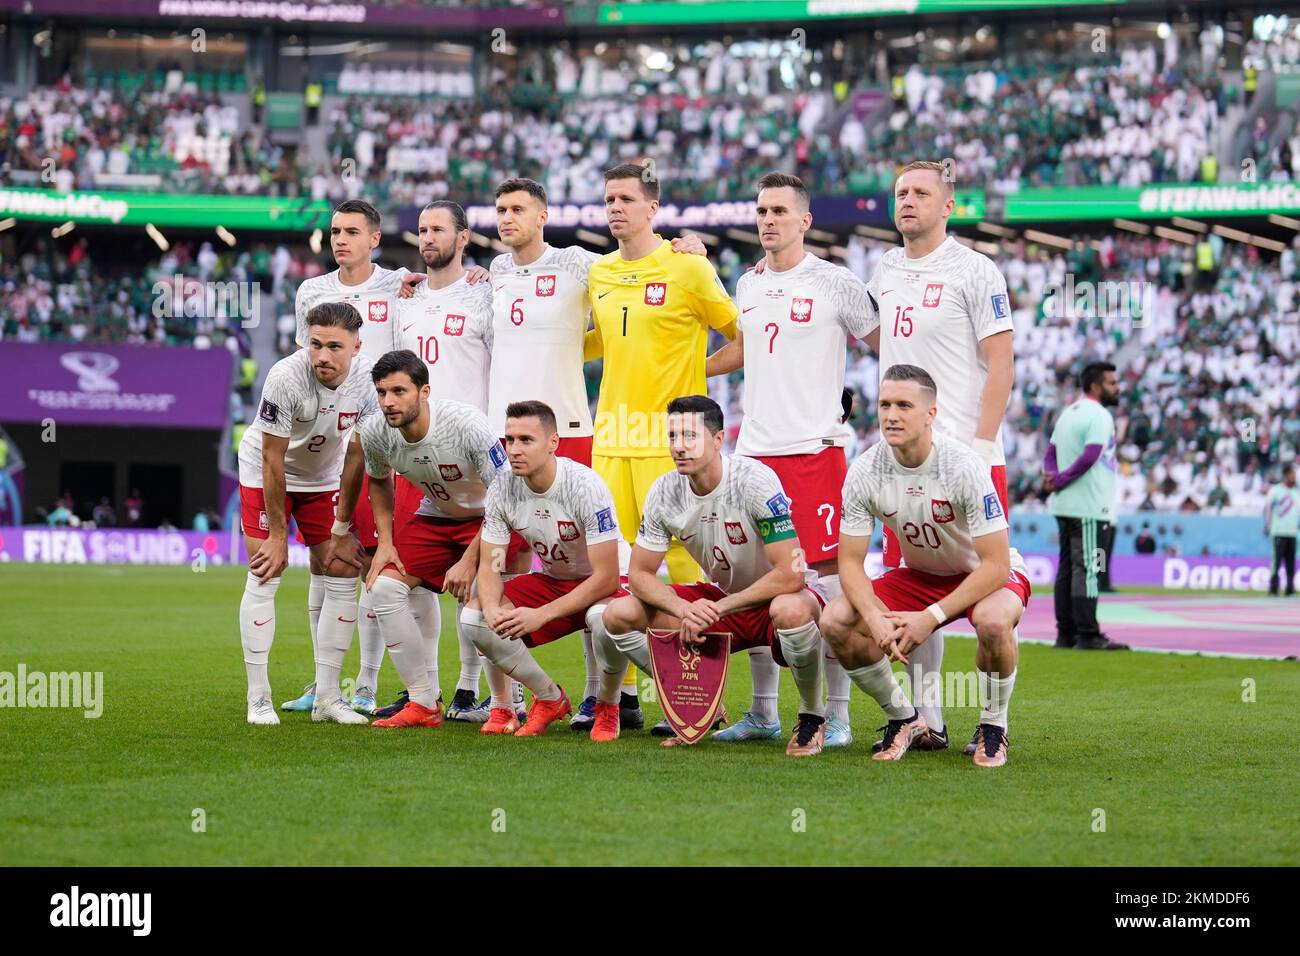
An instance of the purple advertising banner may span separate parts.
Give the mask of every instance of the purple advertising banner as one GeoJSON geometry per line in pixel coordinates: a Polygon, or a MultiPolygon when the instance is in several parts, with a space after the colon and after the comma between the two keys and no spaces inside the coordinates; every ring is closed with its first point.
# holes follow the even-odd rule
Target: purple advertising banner
{"type": "Polygon", "coordinates": [[[28,344],[0,342],[0,421],[11,423],[103,424],[108,425],[222,429],[227,421],[236,358],[224,348],[203,350],[181,347],[117,346],[59,343],[28,344]]]}
{"type": "MultiPolygon", "coordinates": [[[[87,529],[32,527],[0,527],[0,561],[60,564],[192,564],[202,561],[217,565],[245,560],[241,536],[227,531],[202,532],[143,529],[87,529]]],[[[1227,558],[1144,555],[1114,557],[1109,571],[1115,587],[1136,586],[1162,587],[1172,591],[1186,590],[1267,591],[1270,566],[1267,558],[1227,558]]],[[[1054,580],[1057,562],[1056,554],[1025,554],[1025,561],[1034,586],[1050,585],[1054,580]]],[[[309,549],[290,538],[289,559],[290,567],[307,567],[309,549]]],[[[881,572],[879,552],[872,552],[868,560],[868,572],[874,576],[881,572]]]]}
{"type": "Polygon", "coordinates": [[[426,27],[430,29],[562,26],[565,20],[563,10],[557,6],[541,6],[529,9],[508,6],[475,8],[441,8],[417,5],[393,7],[372,4],[339,2],[324,3],[307,0],[119,0],[107,5],[97,0],[0,0],[0,11],[43,16],[110,17],[121,23],[129,19],[202,20],[236,21],[256,25],[269,23],[353,26],[426,27]]]}

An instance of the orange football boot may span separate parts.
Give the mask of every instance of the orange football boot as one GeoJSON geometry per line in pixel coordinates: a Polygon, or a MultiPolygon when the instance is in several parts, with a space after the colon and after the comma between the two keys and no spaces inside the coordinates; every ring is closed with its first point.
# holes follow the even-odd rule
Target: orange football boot
{"type": "Polygon", "coordinates": [[[594,741],[603,742],[618,740],[620,732],[620,705],[616,703],[605,703],[598,700],[595,705],[595,717],[593,726],[590,732],[590,739],[594,741]]]}
{"type": "Polygon", "coordinates": [[[515,732],[515,736],[541,736],[550,724],[572,713],[572,706],[562,687],[560,687],[560,697],[551,701],[540,700],[535,697],[526,722],[520,729],[515,732]]]}
{"type": "Polygon", "coordinates": [[[444,719],[440,708],[436,706],[432,709],[423,706],[412,700],[408,700],[403,709],[391,717],[375,721],[370,725],[374,727],[391,728],[411,728],[420,727],[435,728],[441,726],[444,719]]]}
{"type": "Polygon", "coordinates": [[[481,726],[480,733],[490,735],[512,735],[521,728],[513,707],[495,707],[490,710],[489,720],[481,726]]]}

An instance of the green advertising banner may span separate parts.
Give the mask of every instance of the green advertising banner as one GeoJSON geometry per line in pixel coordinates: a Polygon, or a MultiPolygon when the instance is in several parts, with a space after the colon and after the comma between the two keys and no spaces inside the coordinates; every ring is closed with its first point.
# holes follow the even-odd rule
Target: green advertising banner
{"type": "Polygon", "coordinates": [[[0,189],[0,219],[11,217],[21,220],[72,221],[81,224],[113,224],[211,228],[222,226],[231,230],[307,231],[317,228],[327,228],[331,211],[330,203],[301,198],[114,192],[82,192],[60,193],[49,189],[0,189]]]}
{"type": "MultiPolygon", "coordinates": [[[[596,22],[607,25],[714,23],[858,18],[935,13],[962,12],[969,13],[1026,10],[1038,8],[1087,6],[1117,6],[1129,0],[757,0],[704,0],[700,2],[604,3],[598,9],[596,22]]],[[[566,15],[566,21],[572,23],[575,17],[572,12],[566,15]]]]}
{"type": "Polygon", "coordinates": [[[1263,216],[1270,213],[1293,214],[1300,212],[1300,182],[1271,182],[1265,183],[1209,184],[1165,184],[1136,187],[1091,186],[1054,189],[1032,189],[1007,194],[1001,221],[1009,223],[1112,219],[1167,219],[1177,216],[1263,216]]]}

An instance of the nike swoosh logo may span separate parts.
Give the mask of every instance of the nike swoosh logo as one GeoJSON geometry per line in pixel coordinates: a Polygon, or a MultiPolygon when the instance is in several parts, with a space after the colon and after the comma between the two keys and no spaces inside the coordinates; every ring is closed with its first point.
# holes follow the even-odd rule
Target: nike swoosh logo
{"type": "Polygon", "coordinates": [[[408,330],[412,327],[413,323],[407,325],[402,328],[402,332],[404,332],[408,330]]]}
{"type": "Polygon", "coordinates": [[[698,536],[698,532],[689,536],[679,536],[679,541],[684,542],[692,539],[697,536],[698,536]]]}
{"type": "Polygon", "coordinates": [[[880,295],[881,299],[882,299],[887,295],[896,290],[891,288],[890,290],[886,290],[882,291],[880,295]]]}
{"type": "Polygon", "coordinates": [[[834,550],[838,547],[838,544],[828,546],[823,544],[821,547],[822,553],[834,550]]]}
{"type": "Polygon", "coordinates": [[[367,618],[370,619],[375,619],[376,617],[377,616],[373,613],[369,613],[368,611],[367,618]]]}
{"type": "Polygon", "coordinates": [[[758,307],[747,307],[749,308],[742,309],[741,315],[746,314],[750,311],[758,307]]]}
{"type": "Polygon", "coordinates": [[[253,621],[254,625],[260,627],[268,623],[274,619],[267,619],[267,620],[259,622],[255,620],[253,621]]]}
{"type": "Polygon", "coordinates": [[[346,619],[341,616],[338,616],[337,621],[344,623],[354,623],[357,619],[346,619]]]}
{"type": "Polygon", "coordinates": [[[604,298],[607,295],[611,293],[607,292],[604,292],[598,294],[597,298],[600,299],[604,298]]]}
{"type": "Polygon", "coordinates": [[[899,512],[897,511],[886,513],[882,513],[882,517],[891,517],[897,514],[899,512]]]}

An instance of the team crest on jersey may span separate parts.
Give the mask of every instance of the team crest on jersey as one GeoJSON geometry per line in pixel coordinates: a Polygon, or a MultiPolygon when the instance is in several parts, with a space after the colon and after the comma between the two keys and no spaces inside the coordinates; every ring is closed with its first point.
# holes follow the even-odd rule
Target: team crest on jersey
{"type": "Polygon", "coordinates": [[[577,540],[580,536],[578,527],[574,522],[557,519],[557,527],[560,540],[567,542],[577,540]]]}
{"type": "Polygon", "coordinates": [[[1008,300],[1007,295],[1002,293],[991,296],[992,307],[996,318],[1001,319],[1005,318],[1008,313],[1008,300]]]}
{"type": "Polygon", "coordinates": [[[449,314],[445,317],[444,330],[444,334],[448,336],[462,336],[465,323],[465,315],[449,314]]]}
{"type": "Polygon", "coordinates": [[[748,542],[747,536],[741,523],[737,522],[724,522],[728,541],[734,545],[742,545],[748,542]]]}
{"type": "Polygon", "coordinates": [[[932,499],[931,503],[932,517],[936,523],[948,523],[953,521],[955,517],[954,509],[949,501],[945,500],[932,499]]]}
{"type": "Polygon", "coordinates": [[[369,321],[378,323],[387,322],[388,318],[388,303],[384,301],[369,301],[367,316],[369,321]]]}
{"type": "Polygon", "coordinates": [[[798,323],[805,323],[810,322],[812,315],[813,300],[810,298],[800,298],[796,297],[792,299],[790,317],[790,321],[798,323]]]}
{"type": "Polygon", "coordinates": [[[442,479],[449,482],[461,480],[462,474],[460,467],[454,464],[439,464],[439,473],[442,479]]]}
{"type": "Polygon", "coordinates": [[[931,283],[927,285],[923,296],[922,305],[927,308],[933,308],[939,306],[943,290],[943,283],[931,283]]]}
{"type": "Polygon", "coordinates": [[[498,469],[502,467],[506,464],[506,455],[500,444],[496,443],[488,450],[489,458],[494,468],[498,469]]]}
{"type": "Polygon", "coordinates": [[[538,275],[536,278],[535,295],[539,297],[549,297],[554,295],[556,282],[556,276],[552,274],[550,275],[538,275]]]}
{"type": "Polygon", "coordinates": [[[340,412],[338,416],[338,430],[342,431],[353,425],[358,416],[359,412],[340,412]]]}
{"type": "Polygon", "coordinates": [[[645,293],[644,300],[645,304],[657,306],[664,304],[666,297],[666,283],[647,283],[645,286],[645,293]]]}
{"type": "Polygon", "coordinates": [[[269,424],[274,424],[278,423],[280,411],[277,405],[264,399],[261,404],[259,412],[259,416],[261,420],[269,424]]]}
{"type": "Polygon", "coordinates": [[[260,511],[258,521],[260,530],[269,531],[269,519],[266,511],[260,511]]]}
{"type": "Polygon", "coordinates": [[[616,525],[610,508],[605,508],[597,511],[598,532],[602,533],[616,531],[616,525]]]}
{"type": "Polygon", "coordinates": [[[992,520],[1003,517],[1003,513],[1001,505],[996,493],[992,493],[984,496],[984,508],[986,520],[992,520]]]}

